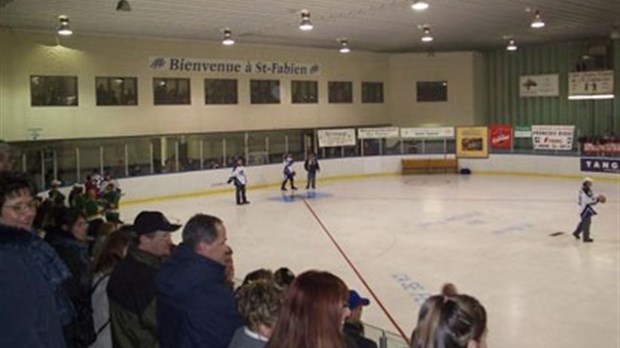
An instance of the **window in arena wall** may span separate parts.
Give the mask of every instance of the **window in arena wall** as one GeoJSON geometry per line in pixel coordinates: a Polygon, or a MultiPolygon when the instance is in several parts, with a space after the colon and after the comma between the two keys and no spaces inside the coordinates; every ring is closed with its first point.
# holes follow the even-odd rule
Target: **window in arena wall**
{"type": "Polygon", "coordinates": [[[153,81],[154,105],[187,105],[191,104],[190,79],[184,78],[154,78],[153,81]]]}
{"type": "Polygon", "coordinates": [[[78,85],[76,76],[45,76],[37,75],[30,78],[31,106],[78,106],[78,85]]]}
{"type": "Polygon", "coordinates": [[[417,102],[440,102],[448,100],[447,95],[448,85],[447,81],[417,81],[416,86],[417,102]]]}
{"type": "Polygon", "coordinates": [[[238,83],[236,79],[204,79],[205,100],[205,104],[238,104],[238,83]]]}
{"type": "Polygon", "coordinates": [[[353,103],[353,87],[352,82],[348,81],[328,81],[328,95],[329,103],[353,103]]]}
{"type": "Polygon", "coordinates": [[[96,100],[97,106],[114,106],[118,105],[125,106],[137,106],[137,78],[133,77],[95,77],[96,95],[96,100]]]}
{"type": "Polygon", "coordinates": [[[280,80],[250,80],[250,88],[251,104],[280,104],[280,80]]]}
{"type": "Polygon", "coordinates": [[[318,81],[297,81],[293,80],[295,81],[291,81],[291,89],[292,93],[291,100],[293,104],[318,103],[318,81]]]}
{"type": "Polygon", "coordinates": [[[383,82],[362,82],[362,103],[384,103],[383,82]]]}

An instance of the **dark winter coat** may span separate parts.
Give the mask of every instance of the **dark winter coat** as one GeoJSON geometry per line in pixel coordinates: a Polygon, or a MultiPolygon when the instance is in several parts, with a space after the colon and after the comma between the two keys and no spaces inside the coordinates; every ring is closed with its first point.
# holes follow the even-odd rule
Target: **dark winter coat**
{"type": "Polygon", "coordinates": [[[346,321],[344,325],[344,330],[345,336],[355,342],[356,346],[360,348],[377,348],[377,344],[373,341],[365,337],[364,334],[363,323],[354,323],[346,321]]]}
{"type": "Polygon", "coordinates": [[[38,264],[34,260],[30,251],[33,238],[39,238],[31,235],[28,231],[0,225],[0,307],[2,311],[0,318],[0,347],[47,348],[66,348],[55,300],[55,293],[53,288],[45,279],[38,264]]]}
{"type": "Polygon", "coordinates": [[[109,304],[113,343],[114,348],[135,348],[158,347],[156,311],[156,276],[161,262],[159,258],[131,246],[125,259],[116,266],[110,277],[107,289],[109,304]]]}
{"type": "Polygon", "coordinates": [[[61,229],[49,230],[45,239],[52,246],[69,269],[72,275],[70,279],[64,283],[64,287],[76,311],[76,319],[65,328],[65,337],[69,347],[86,347],[93,343],[96,337],[93,321],[93,313],[91,299],[92,269],[91,268],[90,257],[87,244],[76,239],[68,232],[61,229]]]}
{"type": "Polygon", "coordinates": [[[174,251],[172,257],[162,267],[157,279],[158,302],[157,315],[161,348],[188,348],[193,347],[216,348],[227,348],[236,329],[243,324],[236,307],[236,302],[232,291],[225,282],[225,266],[195,253],[192,249],[183,244],[174,251]]]}

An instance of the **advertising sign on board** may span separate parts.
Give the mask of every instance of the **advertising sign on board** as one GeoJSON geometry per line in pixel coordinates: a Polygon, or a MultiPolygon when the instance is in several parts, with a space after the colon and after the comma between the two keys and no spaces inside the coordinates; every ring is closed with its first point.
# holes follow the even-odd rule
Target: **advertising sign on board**
{"type": "Polygon", "coordinates": [[[488,127],[457,127],[456,132],[456,154],[458,158],[488,158],[488,127]]]}

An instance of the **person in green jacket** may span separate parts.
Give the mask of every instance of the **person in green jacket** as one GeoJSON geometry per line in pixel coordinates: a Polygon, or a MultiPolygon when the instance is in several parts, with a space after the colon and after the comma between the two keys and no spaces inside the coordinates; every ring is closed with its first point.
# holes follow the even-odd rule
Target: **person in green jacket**
{"type": "Polygon", "coordinates": [[[170,234],[181,227],[177,224],[171,224],[161,212],[153,211],[143,211],[135,218],[133,229],[136,236],[130,246],[126,257],[116,267],[110,276],[107,292],[109,302],[110,320],[114,348],[151,348],[159,347],[156,313],[156,277],[162,261],[170,255],[173,246],[170,234]]]}
{"type": "Polygon", "coordinates": [[[121,198],[121,192],[116,188],[115,183],[111,181],[107,183],[103,193],[101,197],[104,207],[105,217],[107,222],[120,223],[119,203],[121,198]]]}
{"type": "Polygon", "coordinates": [[[65,201],[66,197],[65,196],[59,189],[61,182],[57,180],[53,180],[51,183],[51,188],[48,193],[48,199],[53,202],[54,206],[58,207],[65,206],[65,201]]]}

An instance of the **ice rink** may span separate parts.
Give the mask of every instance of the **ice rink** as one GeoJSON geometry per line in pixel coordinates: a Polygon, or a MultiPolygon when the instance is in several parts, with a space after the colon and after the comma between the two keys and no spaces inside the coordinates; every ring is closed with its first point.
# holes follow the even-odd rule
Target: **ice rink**
{"type": "MultiPolygon", "coordinates": [[[[129,223],[140,210],[159,210],[182,224],[195,213],[202,212],[220,217],[227,228],[229,243],[233,249],[237,277],[242,278],[248,272],[258,268],[290,267],[296,274],[309,269],[328,270],[341,277],[348,285],[371,299],[371,305],[365,309],[363,320],[397,333],[400,328],[408,337],[415,324],[419,305],[429,293],[437,293],[444,282],[453,282],[461,292],[476,296],[487,309],[489,320],[488,347],[515,348],[615,348],[619,347],[620,247],[620,215],[619,211],[620,181],[594,180],[594,194],[605,194],[609,202],[597,205],[591,231],[594,243],[586,244],[576,241],[571,234],[578,221],[576,202],[581,180],[538,177],[481,175],[469,176],[438,175],[383,176],[342,180],[319,181],[316,192],[303,190],[303,182],[298,183],[299,191],[283,193],[276,187],[248,190],[249,206],[235,206],[232,191],[189,198],[130,202],[122,206],[122,218],[129,223]],[[398,328],[390,321],[386,312],[393,318],[398,328]]],[[[175,242],[181,241],[181,232],[174,234],[175,242]]],[[[249,167],[248,174],[251,185],[252,171],[249,167]]]]}

